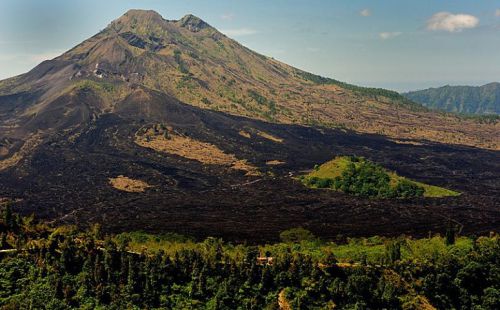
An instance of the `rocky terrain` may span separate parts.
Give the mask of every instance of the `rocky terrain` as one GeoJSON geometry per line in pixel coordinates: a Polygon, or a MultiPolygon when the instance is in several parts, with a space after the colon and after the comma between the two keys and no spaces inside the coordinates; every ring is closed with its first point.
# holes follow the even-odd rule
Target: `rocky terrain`
{"type": "MultiPolygon", "coordinates": [[[[66,130],[86,122],[91,122],[102,115],[118,112],[117,104],[126,98],[140,102],[144,99],[135,89],[140,86],[196,107],[278,123],[313,125],[352,129],[358,132],[382,134],[395,138],[414,138],[493,149],[500,147],[497,135],[500,123],[482,124],[477,121],[431,112],[391,91],[358,87],[305,72],[254,52],[227,37],[197,17],[188,15],[177,21],[166,21],[155,11],[131,10],[94,36],[53,60],[44,62],[26,74],[0,82],[0,120],[3,158],[11,157],[25,140],[36,141],[39,134],[46,136],[55,131],[66,130]],[[85,99],[78,93],[83,89],[87,90],[85,99]]],[[[153,106],[142,106],[152,114],[157,112],[153,106]]]]}
{"type": "Polygon", "coordinates": [[[322,237],[374,235],[398,235],[402,233],[423,236],[430,232],[442,232],[449,221],[456,222],[463,233],[486,233],[500,228],[500,211],[497,198],[500,193],[498,123],[484,123],[429,111],[390,91],[362,88],[307,73],[248,50],[191,14],[178,21],[167,21],[155,12],[134,10],[127,13],[98,34],[59,57],[41,64],[28,73],[0,82],[0,199],[15,201],[14,208],[23,214],[35,213],[46,220],[85,226],[99,221],[107,231],[177,232],[200,237],[221,236],[228,240],[275,240],[284,229],[303,226],[322,237]],[[308,189],[295,178],[313,167],[340,155],[362,156],[413,180],[454,190],[463,193],[458,197],[399,200],[365,199],[333,191],[308,189]]]}
{"type": "Polygon", "coordinates": [[[38,146],[35,152],[0,174],[1,196],[17,199],[16,208],[26,214],[33,213],[58,222],[81,224],[100,222],[108,231],[146,230],[152,232],[173,231],[201,237],[209,235],[222,236],[231,240],[263,240],[277,238],[281,230],[303,225],[323,237],[334,237],[338,234],[353,235],[397,235],[403,233],[423,236],[430,231],[441,232],[450,218],[459,223],[465,233],[483,233],[498,229],[500,217],[497,198],[499,194],[498,178],[499,164],[497,152],[475,148],[453,146],[425,141],[418,143],[391,140],[377,135],[359,134],[345,130],[275,124],[204,110],[166,99],[160,94],[151,93],[150,105],[161,106],[161,114],[151,116],[138,110],[134,100],[119,103],[120,113],[103,116],[74,132],[54,137],[38,146]],[[339,154],[358,154],[412,179],[458,191],[462,196],[436,199],[390,200],[363,199],[328,190],[310,190],[293,177],[339,154]],[[178,134],[213,145],[235,158],[247,160],[247,164],[259,170],[258,175],[217,163],[211,164],[139,145],[134,137],[146,124],[165,124],[178,134]],[[147,183],[147,187],[138,192],[121,191],[110,184],[110,179],[121,176],[147,183]],[[264,132],[282,141],[265,138],[255,132],[264,132]],[[269,165],[269,161],[278,161],[280,165],[269,165]]]}

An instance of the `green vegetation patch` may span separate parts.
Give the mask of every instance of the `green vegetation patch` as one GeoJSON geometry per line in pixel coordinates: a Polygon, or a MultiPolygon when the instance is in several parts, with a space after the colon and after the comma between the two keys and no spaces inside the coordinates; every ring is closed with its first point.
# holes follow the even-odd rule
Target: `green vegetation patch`
{"type": "Polygon", "coordinates": [[[187,65],[183,60],[181,55],[182,53],[181,51],[176,49],[175,51],[174,49],[174,58],[178,66],[179,71],[184,74],[188,74],[189,73],[189,69],[187,65]]]}
{"type": "Polygon", "coordinates": [[[295,309],[500,309],[500,294],[498,264],[500,257],[500,238],[492,233],[489,237],[469,238],[456,236],[456,228],[452,224],[449,231],[453,238],[436,236],[426,239],[372,237],[351,239],[339,236],[338,243],[319,239],[302,227],[281,232],[283,242],[258,246],[242,244],[233,245],[211,236],[200,243],[176,234],[152,235],[140,232],[125,233],[115,236],[104,236],[99,225],[94,225],[88,230],[83,231],[74,226],[55,227],[39,222],[33,217],[22,217],[13,213],[8,204],[0,214],[0,309],[201,309],[280,309],[279,304],[295,309]]]}
{"type": "Polygon", "coordinates": [[[265,97],[255,90],[248,90],[248,96],[251,98],[260,105],[267,106],[268,110],[268,111],[264,112],[263,115],[266,119],[273,120],[274,116],[277,112],[277,109],[276,104],[273,100],[269,100],[265,97]]]}
{"type": "Polygon", "coordinates": [[[414,181],[408,179],[400,176],[393,172],[389,172],[385,168],[362,157],[350,156],[340,156],[320,166],[315,166],[312,172],[299,178],[303,184],[311,188],[326,188],[340,191],[357,196],[377,198],[402,198],[425,197],[439,197],[456,196],[460,193],[451,190],[414,181]]]}
{"type": "Polygon", "coordinates": [[[116,90],[114,85],[112,83],[104,82],[98,82],[91,80],[80,80],[74,87],[77,89],[85,91],[95,91],[99,93],[110,93],[116,90]]]}
{"type": "Polygon", "coordinates": [[[337,262],[342,263],[377,265],[382,265],[399,260],[418,262],[428,262],[437,260],[450,255],[465,255],[473,249],[474,240],[470,238],[456,235],[456,227],[450,226],[449,230],[454,235],[453,242],[449,243],[445,236],[435,235],[429,238],[416,239],[409,237],[389,238],[381,236],[377,236],[358,238],[346,238],[335,242],[322,240],[303,228],[294,228],[283,231],[280,235],[281,242],[259,246],[260,253],[268,253],[272,256],[277,256],[291,248],[294,252],[309,256],[313,261],[324,262],[332,252],[337,262]]]}

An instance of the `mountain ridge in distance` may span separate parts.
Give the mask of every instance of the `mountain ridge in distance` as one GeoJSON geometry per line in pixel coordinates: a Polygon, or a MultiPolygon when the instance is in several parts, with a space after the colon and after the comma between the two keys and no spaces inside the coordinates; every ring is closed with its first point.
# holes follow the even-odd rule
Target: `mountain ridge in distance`
{"type": "Polygon", "coordinates": [[[447,85],[440,87],[426,89],[407,92],[401,94],[410,100],[417,102],[429,108],[449,112],[484,115],[500,115],[500,83],[496,82],[492,82],[481,86],[453,86],[447,85]]]}

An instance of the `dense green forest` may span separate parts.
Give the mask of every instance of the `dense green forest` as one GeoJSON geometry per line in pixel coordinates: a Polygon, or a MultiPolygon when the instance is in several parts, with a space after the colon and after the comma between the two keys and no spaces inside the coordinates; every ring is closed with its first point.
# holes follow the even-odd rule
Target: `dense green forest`
{"type": "Polygon", "coordinates": [[[305,229],[300,228],[282,232],[280,243],[257,246],[241,244],[236,245],[214,238],[198,241],[174,234],[152,235],[135,232],[105,237],[96,224],[84,232],[72,226],[51,227],[30,217],[18,217],[7,208],[2,214],[0,225],[0,308],[6,309],[296,309],[500,309],[500,240],[497,235],[476,238],[458,237],[451,222],[444,237],[436,236],[424,239],[374,237],[358,239],[340,238],[334,242],[321,240],[305,229]]]}

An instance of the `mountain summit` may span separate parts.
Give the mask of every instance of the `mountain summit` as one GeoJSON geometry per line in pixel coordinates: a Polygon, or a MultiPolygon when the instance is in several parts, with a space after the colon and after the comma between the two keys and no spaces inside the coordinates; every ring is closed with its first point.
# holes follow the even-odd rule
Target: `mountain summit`
{"type": "Polygon", "coordinates": [[[316,125],[347,128],[361,132],[382,134],[398,138],[423,138],[431,140],[493,148],[499,147],[492,135],[497,128],[451,117],[446,117],[431,113],[394,92],[380,89],[363,88],[308,73],[252,51],[224,35],[199,18],[189,14],[177,21],[165,20],[156,11],[130,10],[99,33],[55,59],[44,62],[26,74],[0,82],[0,94],[7,98],[21,98],[23,104],[14,106],[11,114],[2,114],[2,118],[18,124],[13,135],[32,134],[40,129],[52,129],[66,126],[77,119],[87,120],[90,115],[97,116],[115,111],[120,101],[136,92],[139,86],[143,92],[158,92],[193,106],[272,122],[316,125]],[[96,96],[95,100],[85,105],[69,103],[82,97],[82,87],[87,90],[84,96],[96,96]],[[28,129],[20,125],[27,122],[34,125],[28,129]],[[45,118],[57,120],[52,122],[45,118]]]}
{"type": "Polygon", "coordinates": [[[212,28],[211,26],[201,19],[191,14],[189,14],[185,16],[180,20],[179,21],[179,25],[188,29],[191,31],[196,32],[208,28],[212,28]]]}
{"type": "Polygon", "coordinates": [[[116,20],[112,22],[112,24],[116,23],[127,24],[135,24],[133,23],[139,24],[152,23],[161,24],[168,21],[163,19],[163,17],[157,12],[153,10],[130,9],[126,13],[116,20]]]}
{"type": "Polygon", "coordinates": [[[111,28],[119,33],[127,32],[129,31],[141,35],[155,35],[159,37],[167,36],[167,31],[173,27],[171,26],[178,26],[189,29],[191,31],[196,32],[208,28],[213,29],[210,25],[201,19],[191,14],[186,15],[178,21],[173,21],[165,20],[158,12],[151,10],[138,10],[134,9],[129,11],[119,18],[111,23],[108,28],[111,28]]]}

